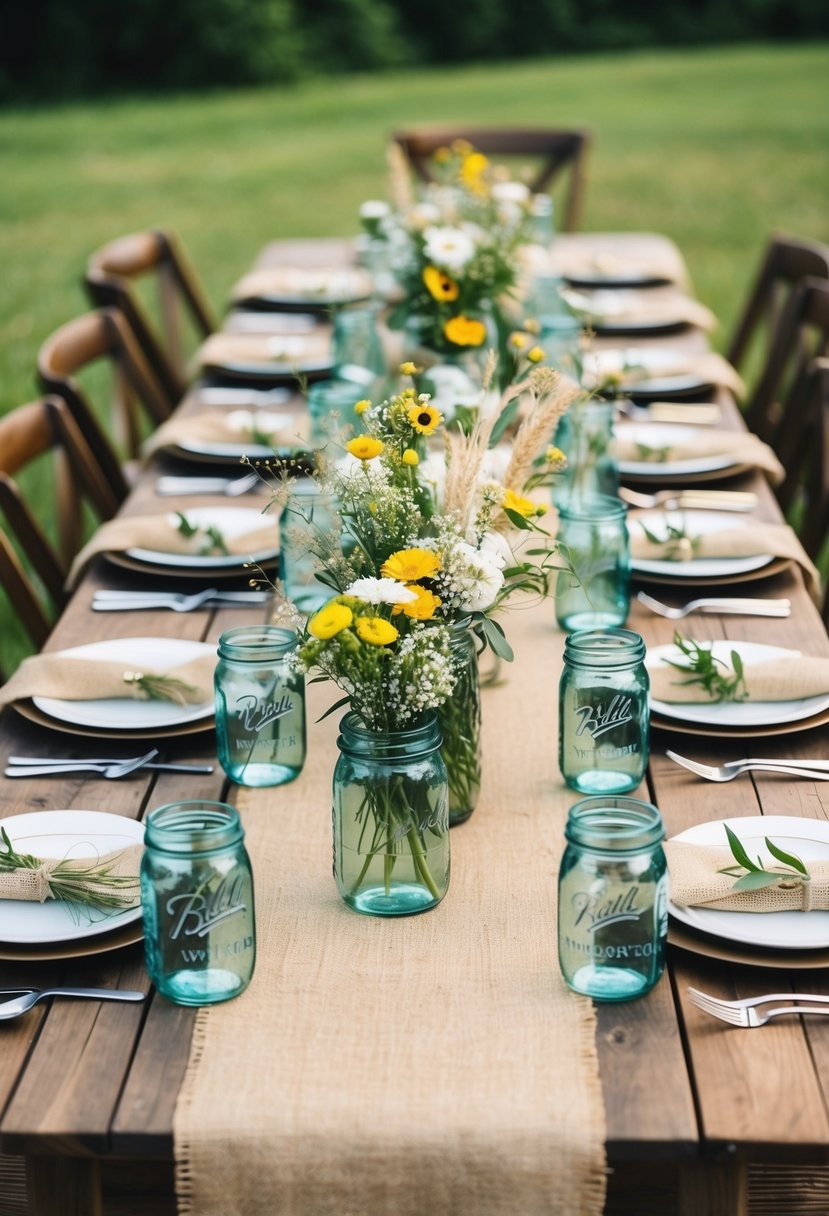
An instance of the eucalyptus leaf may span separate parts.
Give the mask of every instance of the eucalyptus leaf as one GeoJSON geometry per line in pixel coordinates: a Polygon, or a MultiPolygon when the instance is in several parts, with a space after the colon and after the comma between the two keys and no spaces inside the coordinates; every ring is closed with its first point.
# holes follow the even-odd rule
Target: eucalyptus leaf
{"type": "Polygon", "coordinates": [[[781,874],[761,870],[755,871],[742,876],[733,884],[732,891],[752,891],[779,885],[781,874]]]}
{"type": "Polygon", "coordinates": [[[804,876],[808,876],[808,872],[804,864],[800,858],[783,850],[777,846],[766,836],[765,844],[770,853],[779,861],[791,867],[804,876]]]}
{"type": "Polygon", "coordinates": [[[533,526],[529,520],[519,512],[505,506],[504,510],[511,523],[517,528],[524,530],[533,530],[533,526]]]}
{"type": "Polygon", "coordinates": [[[740,840],[727,824],[723,824],[727,835],[729,846],[733,855],[739,864],[751,872],[763,872],[761,867],[752,862],[740,840]]]}

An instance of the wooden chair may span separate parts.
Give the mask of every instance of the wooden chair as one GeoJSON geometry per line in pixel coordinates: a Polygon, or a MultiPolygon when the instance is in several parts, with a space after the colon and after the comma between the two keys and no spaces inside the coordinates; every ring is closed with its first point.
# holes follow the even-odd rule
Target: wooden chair
{"type": "Polygon", "coordinates": [[[534,193],[544,192],[559,176],[569,173],[563,215],[557,224],[562,231],[572,231],[579,227],[582,209],[587,155],[592,136],[587,130],[560,130],[533,128],[423,126],[393,133],[392,139],[402,149],[418,178],[426,183],[434,180],[432,157],[438,148],[447,146],[455,139],[465,140],[477,150],[494,157],[528,157],[541,162],[534,175],[527,183],[534,193]]]}
{"type": "Polygon", "coordinates": [[[58,398],[48,397],[18,407],[0,418],[0,510],[4,526],[0,533],[0,583],[35,646],[41,647],[50,630],[48,608],[35,586],[35,579],[57,610],[66,603],[65,580],[69,565],[84,541],[84,511],[89,503],[99,520],[112,518],[120,503],[96,463],[79,426],[65,402],[58,398]],[[55,540],[50,539],[30,504],[36,494],[38,503],[48,500],[48,519],[54,523],[55,540]],[[25,494],[18,480],[28,474],[32,483],[25,494]],[[51,456],[51,463],[38,469],[34,463],[51,456]]]}
{"type": "Polygon", "coordinates": [[[218,326],[210,305],[194,271],[174,234],[158,230],[125,235],[96,250],[89,258],[84,283],[94,304],[100,307],[117,307],[125,315],[150,366],[173,406],[179,401],[189,383],[183,329],[188,324],[202,338],[215,331],[218,326]],[[140,295],[142,280],[153,285],[157,316],[140,295]]]}
{"type": "Polygon", "coordinates": [[[770,349],[757,384],[746,403],[745,419],[749,428],[772,446],[784,464],[790,459],[792,449],[804,419],[803,406],[806,400],[805,382],[808,366],[813,359],[829,354],[829,280],[806,278],[794,290],[780,317],[770,349]]]}
{"type": "Polygon", "coordinates": [[[780,505],[795,527],[806,550],[813,559],[818,560],[829,538],[829,359],[816,359],[809,364],[798,381],[799,412],[802,422],[783,454],[786,477],[776,491],[780,505]]]}
{"type": "Polygon", "coordinates": [[[762,353],[760,358],[767,357],[780,319],[795,290],[805,278],[829,279],[829,247],[818,243],[774,233],[770,239],[762,261],[726,354],[729,361],[740,370],[744,369],[751,355],[757,356],[759,346],[762,353]]]}
{"type": "Polygon", "coordinates": [[[123,316],[114,309],[104,309],[77,318],[55,331],[40,348],[38,359],[38,377],[45,392],[59,396],[64,400],[81,428],[94,457],[116,495],[121,500],[127,495],[128,483],[112,442],[101,426],[91,405],[88,388],[81,385],[78,375],[91,368],[95,375],[101,367],[109,368],[112,375],[103,414],[111,417],[114,435],[130,458],[138,454],[143,429],[155,427],[172,413],[171,403],[153,374],[123,316]]]}

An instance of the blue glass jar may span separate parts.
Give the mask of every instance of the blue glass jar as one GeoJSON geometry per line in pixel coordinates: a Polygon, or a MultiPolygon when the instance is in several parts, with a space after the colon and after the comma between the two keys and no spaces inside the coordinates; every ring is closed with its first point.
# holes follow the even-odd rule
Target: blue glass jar
{"type": "Polygon", "coordinates": [[[333,871],[338,890],[348,906],[361,913],[389,917],[422,912],[435,906],[447,892],[450,870],[447,773],[440,751],[441,737],[434,712],[427,715],[421,725],[406,730],[385,732],[368,729],[353,711],[342,719],[338,741],[340,752],[333,776],[333,871]]]}
{"type": "Polygon", "coordinates": [[[626,506],[620,499],[601,495],[569,495],[558,502],[559,520],[557,538],[572,569],[559,572],[556,583],[556,615],[559,626],[568,631],[625,625],[630,609],[630,551],[626,520],[626,506]]]}
{"type": "Polygon", "coordinates": [[[281,785],[298,777],[304,764],[306,745],[304,677],[290,661],[298,639],[292,631],[274,626],[244,626],[226,631],[220,637],[215,678],[217,755],[222,768],[231,779],[241,785],[257,787],[281,785]]]}
{"type": "Polygon", "coordinates": [[[620,482],[618,463],[613,444],[614,403],[606,400],[589,399],[575,402],[558,422],[554,442],[568,457],[567,467],[556,486],[555,500],[576,496],[597,495],[617,496],[620,482]]]}
{"type": "Polygon", "coordinates": [[[353,411],[357,402],[370,396],[371,378],[366,382],[360,383],[352,379],[336,378],[315,381],[309,388],[307,400],[310,420],[310,445],[316,450],[331,447],[335,456],[342,455],[340,450],[348,440],[361,430],[360,417],[353,411]]]}
{"type": "Polygon", "coordinates": [[[374,304],[339,308],[334,316],[333,345],[333,358],[337,376],[341,379],[354,382],[363,388],[362,396],[369,395],[373,385],[385,372],[385,359],[377,327],[378,308],[374,304]]]}
{"type": "Polygon", "coordinates": [[[566,784],[581,793],[625,793],[637,788],[644,776],[649,756],[649,678],[644,664],[645,646],[643,639],[633,631],[621,629],[576,631],[566,639],[559,693],[559,766],[566,784]]]}
{"type": "Polygon", "coordinates": [[[141,867],[141,894],[144,923],[146,967],[153,983],[164,997],[180,1005],[208,1005],[239,995],[249,984],[255,965],[255,925],[253,881],[240,818],[234,808],[221,802],[192,800],[169,804],[152,810],[145,820],[145,847],[141,867]]]}
{"type": "Polygon", "coordinates": [[[304,616],[311,616],[332,596],[332,591],[315,577],[320,564],[314,548],[315,540],[330,535],[333,529],[340,526],[330,501],[313,478],[293,478],[280,519],[280,576],[287,597],[304,616]]]}
{"type": "Polygon", "coordinates": [[[441,751],[447,769],[450,827],[467,821],[477,805],[481,783],[481,709],[480,680],[475,635],[464,620],[452,625],[450,641],[451,658],[456,680],[452,694],[437,711],[438,724],[443,741],[441,751]]]}
{"type": "MultiPolygon", "coordinates": [[[[550,274],[538,274],[533,279],[527,304],[528,310],[537,321],[539,326],[538,340],[544,350],[549,365],[571,376],[575,376],[579,357],[582,331],[582,322],[569,306],[562,294],[565,283],[561,276],[550,274]]],[[[556,440],[557,446],[563,446],[556,440]]]]}
{"type": "Polygon", "coordinates": [[[600,1001],[619,1001],[642,996],[652,989],[664,970],[667,929],[667,868],[662,843],[665,833],[657,807],[630,797],[598,797],[581,800],[570,809],[565,829],[566,845],[560,868],[558,892],[558,927],[559,961],[563,976],[570,989],[600,1001]]]}

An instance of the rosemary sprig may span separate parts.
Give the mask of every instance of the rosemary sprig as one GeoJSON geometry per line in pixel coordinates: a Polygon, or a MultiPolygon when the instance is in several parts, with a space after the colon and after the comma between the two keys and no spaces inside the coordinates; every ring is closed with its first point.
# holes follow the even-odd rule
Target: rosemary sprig
{"type": "MultiPolygon", "coordinates": [[[[86,905],[102,911],[116,911],[133,905],[136,901],[138,886],[138,876],[112,873],[117,858],[102,862],[90,859],[83,865],[78,861],[62,860],[48,874],[49,896],[61,902],[86,905]]],[[[0,850],[0,874],[9,874],[17,870],[38,870],[43,863],[43,859],[16,851],[5,828],[0,828],[0,837],[3,846],[0,850]]]]}
{"type": "Polygon", "coordinates": [[[686,665],[675,660],[665,659],[668,664],[689,677],[681,681],[681,685],[700,684],[714,701],[740,701],[747,698],[748,690],[745,683],[743,663],[738,653],[732,649],[730,657],[733,675],[725,674],[729,670],[726,664],[714,656],[710,646],[706,646],[691,639],[686,639],[675,631],[673,642],[689,661],[686,665]]]}
{"type": "Polygon", "coordinates": [[[739,876],[732,887],[732,891],[751,891],[779,885],[791,885],[810,881],[810,876],[802,860],[795,855],[782,850],[766,836],[765,841],[766,848],[772,856],[789,868],[785,870],[769,870],[764,867],[759,856],[756,863],[752,861],[737,835],[724,823],[730,849],[738,865],[721,868],[718,873],[739,876]]]}
{"type": "Polygon", "coordinates": [[[198,551],[199,555],[206,556],[216,552],[223,555],[229,555],[229,551],[221,531],[214,525],[202,527],[192,524],[185,514],[180,512],[176,512],[179,522],[176,529],[187,539],[203,533],[206,539],[198,551]]]}
{"type": "Polygon", "coordinates": [[[184,707],[188,702],[188,694],[198,693],[196,686],[174,677],[159,675],[148,675],[144,673],[127,671],[123,675],[124,682],[140,689],[148,700],[168,700],[184,707]]]}
{"type": "Polygon", "coordinates": [[[635,446],[637,455],[641,460],[658,462],[667,461],[671,451],[671,445],[655,446],[642,442],[637,442],[635,446]]]}

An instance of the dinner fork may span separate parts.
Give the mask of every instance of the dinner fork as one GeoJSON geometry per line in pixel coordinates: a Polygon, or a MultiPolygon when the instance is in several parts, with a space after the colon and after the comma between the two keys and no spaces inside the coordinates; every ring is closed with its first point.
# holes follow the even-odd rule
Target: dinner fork
{"type": "Polygon", "coordinates": [[[764,1025],[771,1019],[784,1014],[810,1014],[829,1015],[829,997],[822,995],[783,993],[767,994],[759,997],[730,1001],[714,997],[688,986],[687,993],[692,1004],[714,1017],[735,1026],[752,1028],[764,1025]],[[759,1013],[757,1007],[776,1001],[818,1002],[818,1005],[785,1005],[759,1013]]]}
{"type": "Polygon", "coordinates": [[[758,500],[756,494],[749,492],[691,489],[685,490],[662,490],[655,493],[647,494],[621,486],[618,492],[619,497],[632,506],[643,509],[662,507],[669,509],[681,509],[714,510],[732,512],[747,512],[753,510],[757,505],[758,500]]]}
{"type": "Polygon", "coordinates": [[[53,988],[51,989],[25,991],[22,995],[0,1003],[0,1020],[7,1020],[18,1016],[28,1011],[38,1002],[48,997],[61,996],[128,1002],[142,1002],[146,994],[137,990],[84,988],[53,988]]]}
{"type": "Polygon", "coordinates": [[[94,611],[112,611],[166,608],[178,612],[189,612],[202,607],[211,606],[251,605],[267,603],[271,596],[270,591],[256,591],[224,592],[212,587],[192,594],[166,592],[103,590],[96,591],[93,596],[92,607],[94,611]]]}
{"type": "Polygon", "coordinates": [[[692,600],[681,607],[669,607],[641,590],[637,595],[638,600],[655,613],[671,620],[680,620],[694,611],[724,614],[754,615],[765,617],[789,617],[791,610],[791,602],[787,599],[770,600],[731,598],[704,598],[692,600]]]}
{"type": "Polygon", "coordinates": [[[817,760],[802,761],[753,758],[728,762],[721,767],[705,765],[682,756],[670,750],[666,750],[666,755],[676,763],[703,778],[715,782],[728,782],[747,772],[754,771],[761,771],[791,775],[813,780],[829,780],[829,761],[817,760]]]}

